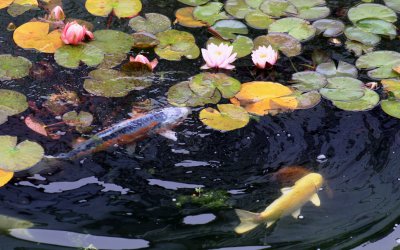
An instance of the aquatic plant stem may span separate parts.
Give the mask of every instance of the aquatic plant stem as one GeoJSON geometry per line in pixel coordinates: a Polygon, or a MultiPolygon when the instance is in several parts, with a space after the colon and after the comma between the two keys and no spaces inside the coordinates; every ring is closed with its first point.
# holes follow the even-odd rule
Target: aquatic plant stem
{"type": "Polygon", "coordinates": [[[111,15],[110,13],[107,21],[107,26],[106,24],[107,28],[108,29],[109,29],[111,25],[113,18],[113,13],[111,13],[111,15]]]}
{"type": "Polygon", "coordinates": [[[290,57],[289,56],[289,60],[293,69],[297,72],[298,72],[297,68],[295,66],[292,61],[290,57]]]}

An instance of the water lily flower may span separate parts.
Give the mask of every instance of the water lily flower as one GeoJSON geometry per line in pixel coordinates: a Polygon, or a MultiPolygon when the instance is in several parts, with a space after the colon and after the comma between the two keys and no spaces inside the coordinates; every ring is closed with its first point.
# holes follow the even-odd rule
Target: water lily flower
{"type": "Polygon", "coordinates": [[[222,43],[218,46],[213,43],[207,45],[207,49],[202,49],[202,54],[204,61],[205,59],[206,64],[201,67],[201,69],[208,69],[213,68],[226,69],[230,70],[234,68],[235,68],[235,66],[230,64],[233,63],[236,59],[237,53],[232,53],[233,51],[233,46],[230,46],[222,43]]]}
{"type": "Polygon", "coordinates": [[[253,51],[252,54],[252,58],[253,62],[257,67],[261,69],[265,69],[268,66],[273,66],[276,62],[278,58],[278,52],[276,51],[269,45],[268,48],[264,46],[260,46],[258,49],[253,51]]]}
{"type": "Polygon", "coordinates": [[[130,62],[135,62],[140,63],[146,65],[149,69],[154,70],[154,69],[157,65],[159,60],[155,59],[150,62],[148,58],[147,57],[140,54],[135,57],[130,56],[130,62]]]}
{"type": "Polygon", "coordinates": [[[66,24],[62,32],[61,38],[64,43],[66,44],[77,45],[83,42],[86,38],[90,39],[90,40],[94,38],[94,36],[92,32],[91,32],[83,25],[78,24],[75,20],[66,24]]]}
{"type": "Polygon", "coordinates": [[[55,7],[51,10],[50,17],[51,20],[60,21],[61,21],[65,19],[65,15],[63,9],[61,8],[63,7],[57,6],[55,7]]]}

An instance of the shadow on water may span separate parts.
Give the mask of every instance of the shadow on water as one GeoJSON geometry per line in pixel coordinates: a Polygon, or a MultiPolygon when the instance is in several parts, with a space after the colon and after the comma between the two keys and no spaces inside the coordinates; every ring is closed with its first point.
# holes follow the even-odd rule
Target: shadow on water
{"type": "MultiPolygon", "coordinates": [[[[198,120],[196,112],[178,128],[178,143],[159,137],[149,138],[139,144],[134,155],[130,156],[123,148],[117,148],[75,161],[51,161],[40,164],[44,169],[34,169],[29,173],[20,173],[13,182],[0,190],[0,214],[27,220],[35,224],[33,228],[149,241],[151,249],[217,249],[229,247],[256,246],[248,249],[261,249],[269,247],[276,249],[348,249],[382,236],[391,230],[400,216],[400,121],[386,116],[377,107],[373,111],[356,113],[341,111],[324,102],[312,109],[262,118],[259,122],[253,121],[243,129],[227,133],[222,133],[204,128],[198,120]],[[232,230],[239,222],[232,208],[261,211],[279,196],[281,186],[273,177],[273,173],[286,166],[300,166],[323,175],[326,183],[320,192],[321,208],[308,203],[302,209],[302,219],[284,218],[267,230],[262,226],[243,236],[236,235],[232,230]],[[207,190],[225,190],[230,194],[226,207],[218,209],[207,208],[192,204],[176,207],[176,200],[181,195],[192,195],[196,186],[207,190]]],[[[201,61],[184,61],[179,64],[162,61],[159,71],[188,71],[191,75],[177,75],[174,81],[159,81],[147,90],[133,93],[125,98],[108,101],[89,98],[88,107],[95,106],[98,129],[102,128],[101,120],[118,107],[118,115],[112,118],[117,121],[127,117],[131,103],[146,96],[166,104],[165,93],[168,87],[199,71],[201,61]]],[[[28,79],[0,83],[1,88],[15,89],[27,94],[30,99],[42,101],[41,97],[53,92],[53,83],[63,84],[67,89],[82,90],[82,81],[91,69],[67,70],[55,67],[59,72],[53,78],[34,82],[28,79]]],[[[76,135],[68,135],[56,142],[31,133],[18,117],[14,117],[0,128],[0,134],[15,135],[40,142],[46,149],[47,155],[68,151],[72,140],[76,135]]],[[[12,33],[1,33],[0,53],[11,53],[24,56],[35,62],[42,60],[54,61],[50,56],[27,52],[10,44],[12,33]]],[[[64,1],[67,14],[92,21],[100,29],[105,28],[104,18],[94,18],[83,9],[83,1],[64,1]]],[[[48,245],[38,245],[15,239],[6,234],[0,234],[1,249],[55,249],[48,245]]],[[[172,1],[144,2],[145,12],[159,12],[171,16],[178,4],[172,1]]],[[[293,72],[286,59],[282,59],[273,77],[278,81],[288,80],[293,72]]],[[[244,60],[233,76],[244,82],[254,80],[247,67],[251,63],[244,60]]],[[[354,58],[342,49],[332,47],[333,58],[353,62],[354,58]]],[[[3,9],[0,13],[0,27],[3,31],[11,19],[3,9]]],[[[13,21],[20,25],[39,13],[31,12],[13,21]]],[[[125,21],[114,20],[113,27],[128,31],[125,21]]],[[[306,55],[316,47],[323,47],[323,39],[305,48],[306,55]]],[[[340,1],[329,1],[332,9],[352,3],[340,1]]],[[[203,45],[207,38],[205,30],[198,34],[198,44],[203,45]]]]}

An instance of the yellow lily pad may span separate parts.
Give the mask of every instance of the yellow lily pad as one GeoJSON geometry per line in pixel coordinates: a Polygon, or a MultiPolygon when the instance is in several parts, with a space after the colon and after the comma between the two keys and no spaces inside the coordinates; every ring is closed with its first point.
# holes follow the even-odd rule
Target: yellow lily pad
{"type": "Polygon", "coordinates": [[[5,185],[11,180],[14,175],[14,174],[15,173],[11,172],[0,170],[0,187],[4,186],[5,185]]]}
{"type": "Polygon", "coordinates": [[[212,108],[208,108],[204,109],[200,112],[200,120],[206,125],[214,129],[224,131],[229,131],[241,128],[247,125],[249,121],[250,117],[248,113],[242,107],[236,106],[232,104],[222,104],[217,106],[218,110],[212,108]]]}
{"type": "Polygon", "coordinates": [[[142,8],[142,4],[140,0],[87,0],[85,6],[88,11],[92,14],[96,16],[101,16],[105,17],[109,15],[112,11],[117,17],[122,18],[126,18],[136,16],[140,12],[142,8]]]}
{"type": "Polygon", "coordinates": [[[264,99],[268,99],[280,97],[289,95],[293,93],[291,89],[279,83],[271,82],[256,81],[254,82],[250,82],[242,84],[242,87],[239,93],[235,97],[241,101],[251,102],[255,102],[260,101],[264,99]]]}

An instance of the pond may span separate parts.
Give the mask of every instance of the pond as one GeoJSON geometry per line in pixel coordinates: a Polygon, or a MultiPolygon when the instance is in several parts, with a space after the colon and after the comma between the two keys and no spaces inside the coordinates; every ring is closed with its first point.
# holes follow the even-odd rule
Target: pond
{"type": "MultiPolygon", "coordinates": [[[[220,9],[229,11],[215,19],[239,20],[246,28],[251,44],[249,53],[233,62],[235,70],[218,70],[221,74],[241,83],[265,82],[290,93],[290,103],[296,102],[296,107],[281,103],[279,108],[264,109],[262,114],[253,113],[241,100],[239,89],[229,96],[224,86],[212,89],[212,96],[190,96],[183,101],[171,92],[175,85],[201,73],[217,71],[200,69],[205,64],[200,51],[190,46],[181,33],[170,38],[186,42],[174,52],[158,49],[132,47],[128,40],[128,51],[114,51],[124,46],[124,33],[101,34],[100,30],[116,30],[129,34],[135,33],[130,18],[119,18],[111,13],[104,16],[88,11],[85,0],[49,1],[61,4],[67,18],[86,20],[92,24],[95,40],[84,45],[65,45],[53,54],[22,47],[33,35],[24,36],[23,41],[14,41],[18,28],[36,18],[45,17],[50,7],[40,0],[40,5],[16,16],[8,3],[0,2],[0,35],[0,55],[9,54],[26,58],[10,66],[18,68],[29,60],[33,66],[21,77],[8,77],[0,64],[0,89],[17,91],[27,97],[26,109],[5,116],[6,121],[0,123],[0,136],[16,136],[19,142],[27,140],[40,144],[44,152],[34,167],[15,172],[10,182],[0,188],[0,249],[140,249],[397,249],[400,240],[400,167],[400,73],[394,70],[400,64],[400,40],[391,33],[390,25],[398,26],[397,16],[387,7],[380,17],[362,10],[352,16],[365,16],[355,22],[368,38],[380,40],[373,44],[354,43],[366,49],[367,55],[358,55],[347,49],[345,44],[356,31],[350,30],[345,34],[341,31],[331,37],[314,34],[309,38],[301,38],[312,26],[306,23],[292,27],[294,37],[268,41],[281,52],[277,63],[268,69],[255,69],[250,55],[255,37],[265,36],[267,28],[251,28],[260,21],[227,16],[239,13],[226,7],[244,4],[242,11],[257,10],[261,4],[290,3],[286,1],[249,1],[235,0],[221,1],[220,9]],[[108,128],[138,112],[146,114],[178,104],[192,106],[189,116],[175,128],[176,141],[153,133],[134,145],[110,144],[108,148],[71,159],[60,159],[49,157],[68,152],[80,141],[108,128]],[[240,222],[235,209],[260,212],[282,196],[281,189],[296,185],[311,172],[323,176],[323,185],[318,191],[320,207],[307,202],[296,217],[284,216],[267,228],[263,225],[241,235],[234,231],[240,222]],[[333,79],[321,66],[319,73],[312,73],[313,84],[325,84],[313,90],[318,100],[303,98],[301,105],[299,95],[306,93],[303,78],[294,82],[292,76],[304,71],[314,72],[318,62],[332,63],[346,62],[346,72],[337,73],[335,63],[333,79]],[[234,115],[209,124],[200,113],[207,111],[214,115],[216,103],[228,105],[235,98],[247,118],[242,125],[234,115]],[[89,46],[91,59],[74,67],[61,59],[75,53],[82,57],[83,51],[69,52],[80,46],[89,46]],[[129,62],[128,58],[141,53],[151,59],[158,58],[159,63],[154,70],[129,62]],[[70,111],[88,112],[89,118],[67,120],[64,114],[70,111]],[[99,65],[105,55],[116,60],[114,72],[99,65]],[[370,73],[371,64],[387,60],[378,67],[385,68],[386,72],[370,73]],[[284,42],[301,46],[299,53],[284,47],[284,42]],[[120,83],[99,89],[104,79],[120,83]],[[378,82],[378,88],[372,90],[362,83],[378,82]],[[379,31],[370,28],[365,22],[378,22],[379,31]],[[366,99],[357,103],[368,92],[377,102],[366,99]],[[370,51],[373,47],[377,51],[389,51],[382,56],[370,51]],[[166,59],[178,50],[178,60],[166,59]],[[101,67],[105,71],[97,76],[92,72],[101,67]],[[391,86],[382,79],[390,79],[399,86],[391,86]],[[95,51],[100,51],[101,60],[96,63],[95,51]],[[385,109],[384,102],[392,102],[393,108],[385,109]],[[346,79],[345,84],[334,82],[335,78],[346,79]],[[212,99],[219,90],[224,98],[212,99]],[[357,59],[367,61],[363,67],[357,59]],[[354,88],[345,87],[355,82],[354,88]]],[[[189,3],[203,5],[209,1],[143,0],[140,15],[158,13],[170,18],[173,30],[189,32],[199,49],[205,48],[210,36],[226,36],[225,31],[211,30],[206,27],[190,28],[175,20],[175,12],[189,3]]],[[[327,1],[313,1],[319,15],[328,9],[325,16],[311,19],[335,19],[351,27],[347,11],[363,4],[359,1],[327,1]]],[[[38,156],[14,154],[12,160],[0,158],[0,171],[9,170],[6,165],[18,166],[38,156]]],[[[382,6],[400,9],[397,1],[373,1],[382,6]]],[[[276,22],[286,17],[271,17],[276,32],[286,32],[276,22]]],[[[119,1],[115,0],[116,15],[132,9],[117,9],[119,1]]],[[[298,7],[308,1],[292,1],[298,7]]],[[[0,100],[0,118],[5,111],[0,100]]],[[[274,92],[274,98],[288,97],[274,92]]],[[[199,84],[199,89],[208,91],[207,86],[199,84]]],[[[162,29],[163,24],[158,19],[156,27],[162,29]]],[[[0,62],[5,66],[10,57],[0,62]]],[[[265,21],[265,13],[257,12],[265,21]]],[[[155,38],[146,32],[146,39],[155,38]]]]}

